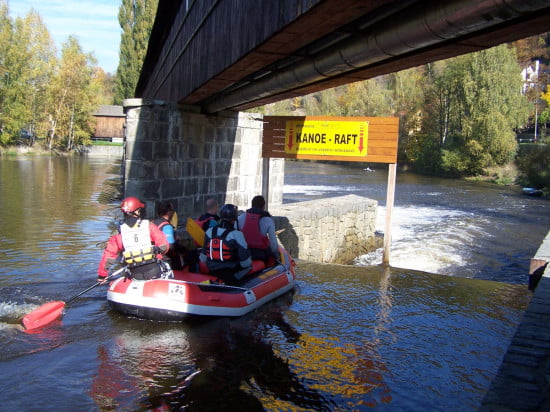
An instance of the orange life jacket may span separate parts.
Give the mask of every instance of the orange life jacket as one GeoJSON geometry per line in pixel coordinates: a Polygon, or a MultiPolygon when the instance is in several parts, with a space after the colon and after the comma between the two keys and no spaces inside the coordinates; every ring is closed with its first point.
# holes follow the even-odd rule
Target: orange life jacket
{"type": "Polygon", "coordinates": [[[218,235],[217,231],[219,227],[217,226],[212,229],[212,236],[206,249],[205,252],[207,259],[220,262],[234,260],[234,248],[225,240],[227,236],[233,229],[228,229],[226,228],[222,235],[218,235]]]}

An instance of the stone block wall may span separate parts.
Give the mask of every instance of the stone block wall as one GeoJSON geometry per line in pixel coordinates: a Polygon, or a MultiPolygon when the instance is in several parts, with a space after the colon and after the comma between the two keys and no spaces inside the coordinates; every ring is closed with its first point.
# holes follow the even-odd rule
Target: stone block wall
{"type": "MultiPolygon", "coordinates": [[[[146,99],[127,99],[123,104],[126,115],[126,147],[124,161],[124,196],[138,196],[147,204],[147,217],[152,217],[155,212],[155,202],[161,200],[170,200],[175,206],[182,225],[188,215],[195,217],[202,212],[207,198],[215,197],[220,204],[229,203],[248,206],[254,196],[262,193],[262,173],[264,160],[261,155],[263,124],[261,115],[238,112],[226,112],[213,115],[202,115],[194,106],[184,106],[146,99]]],[[[269,205],[282,204],[282,190],[284,178],[284,159],[270,159],[269,205]]]]}
{"type": "Polygon", "coordinates": [[[338,197],[282,205],[268,208],[275,221],[276,230],[283,230],[278,236],[280,242],[290,253],[295,258],[324,263],[349,264],[358,256],[372,251],[381,246],[380,241],[375,235],[376,217],[378,202],[374,200],[354,195],[338,197]]]}

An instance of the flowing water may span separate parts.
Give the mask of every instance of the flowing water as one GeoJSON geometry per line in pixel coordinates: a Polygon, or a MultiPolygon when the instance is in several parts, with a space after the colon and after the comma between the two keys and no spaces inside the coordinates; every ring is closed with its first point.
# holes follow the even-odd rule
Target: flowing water
{"type": "MultiPolygon", "coordinates": [[[[3,257],[0,267],[0,410],[110,411],[173,410],[198,411],[276,411],[441,410],[465,411],[476,410],[499,364],[531,295],[526,288],[528,264],[550,227],[550,202],[523,196],[514,188],[398,174],[390,268],[379,266],[380,252],[358,257],[355,266],[334,266],[298,261],[297,290],[241,318],[179,323],[161,323],[128,318],[108,309],[104,288],[97,287],[68,305],[62,319],[38,334],[25,333],[19,324],[23,314],[51,300],[67,300],[93,283],[102,245],[112,231],[116,205],[109,201],[109,188],[119,169],[110,159],[39,157],[1,157],[0,162],[0,251],[3,257]]],[[[368,172],[356,167],[290,162],[286,166],[284,202],[294,202],[352,193],[379,200],[379,229],[383,230],[387,176],[384,169],[368,172]]]]}

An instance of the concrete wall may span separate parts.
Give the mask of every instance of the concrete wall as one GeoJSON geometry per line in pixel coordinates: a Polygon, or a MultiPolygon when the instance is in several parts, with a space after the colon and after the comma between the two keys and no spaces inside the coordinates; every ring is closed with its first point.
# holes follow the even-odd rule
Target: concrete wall
{"type": "Polygon", "coordinates": [[[550,278],[550,271],[547,267],[550,260],[550,231],[543,241],[533,258],[532,257],[530,262],[529,279],[529,289],[534,290],[537,286],[538,283],[543,276],[550,278]]]}
{"type": "MultiPolygon", "coordinates": [[[[169,200],[174,204],[183,224],[183,217],[199,215],[203,211],[205,200],[209,197],[215,197],[220,204],[231,203],[248,206],[255,195],[262,194],[262,179],[263,161],[261,151],[263,124],[261,115],[239,112],[226,112],[208,116],[200,114],[194,106],[183,106],[145,99],[127,99],[123,104],[126,115],[126,149],[124,163],[125,196],[138,196],[146,203],[149,218],[154,213],[156,200],[169,200]]],[[[270,185],[268,201],[270,205],[281,204],[284,175],[284,161],[280,159],[270,159],[270,185]]]]}
{"type": "Polygon", "coordinates": [[[381,246],[381,240],[375,237],[376,214],[378,203],[374,200],[354,195],[281,205],[269,209],[275,221],[277,230],[285,229],[278,236],[279,240],[293,257],[316,262],[343,264],[350,264],[357,256],[368,253],[381,246]]]}
{"type": "Polygon", "coordinates": [[[81,149],[81,153],[90,156],[95,157],[93,156],[102,157],[114,157],[121,158],[123,157],[124,149],[123,145],[117,146],[110,146],[94,145],[89,146],[83,146],[81,149]]]}

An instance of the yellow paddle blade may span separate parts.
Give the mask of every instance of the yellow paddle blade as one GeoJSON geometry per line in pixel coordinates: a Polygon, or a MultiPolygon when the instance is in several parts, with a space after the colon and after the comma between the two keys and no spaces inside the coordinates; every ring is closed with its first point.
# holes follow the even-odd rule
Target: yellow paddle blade
{"type": "Polygon", "coordinates": [[[193,219],[189,217],[186,224],[186,229],[189,234],[198,246],[202,247],[204,243],[205,232],[204,231],[193,219]]]}
{"type": "Polygon", "coordinates": [[[177,229],[178,225],[178,216],[176,212],[174,212],[174,213],[171,219],[170,218],[170,223],[173,227],[177,229]]]}

